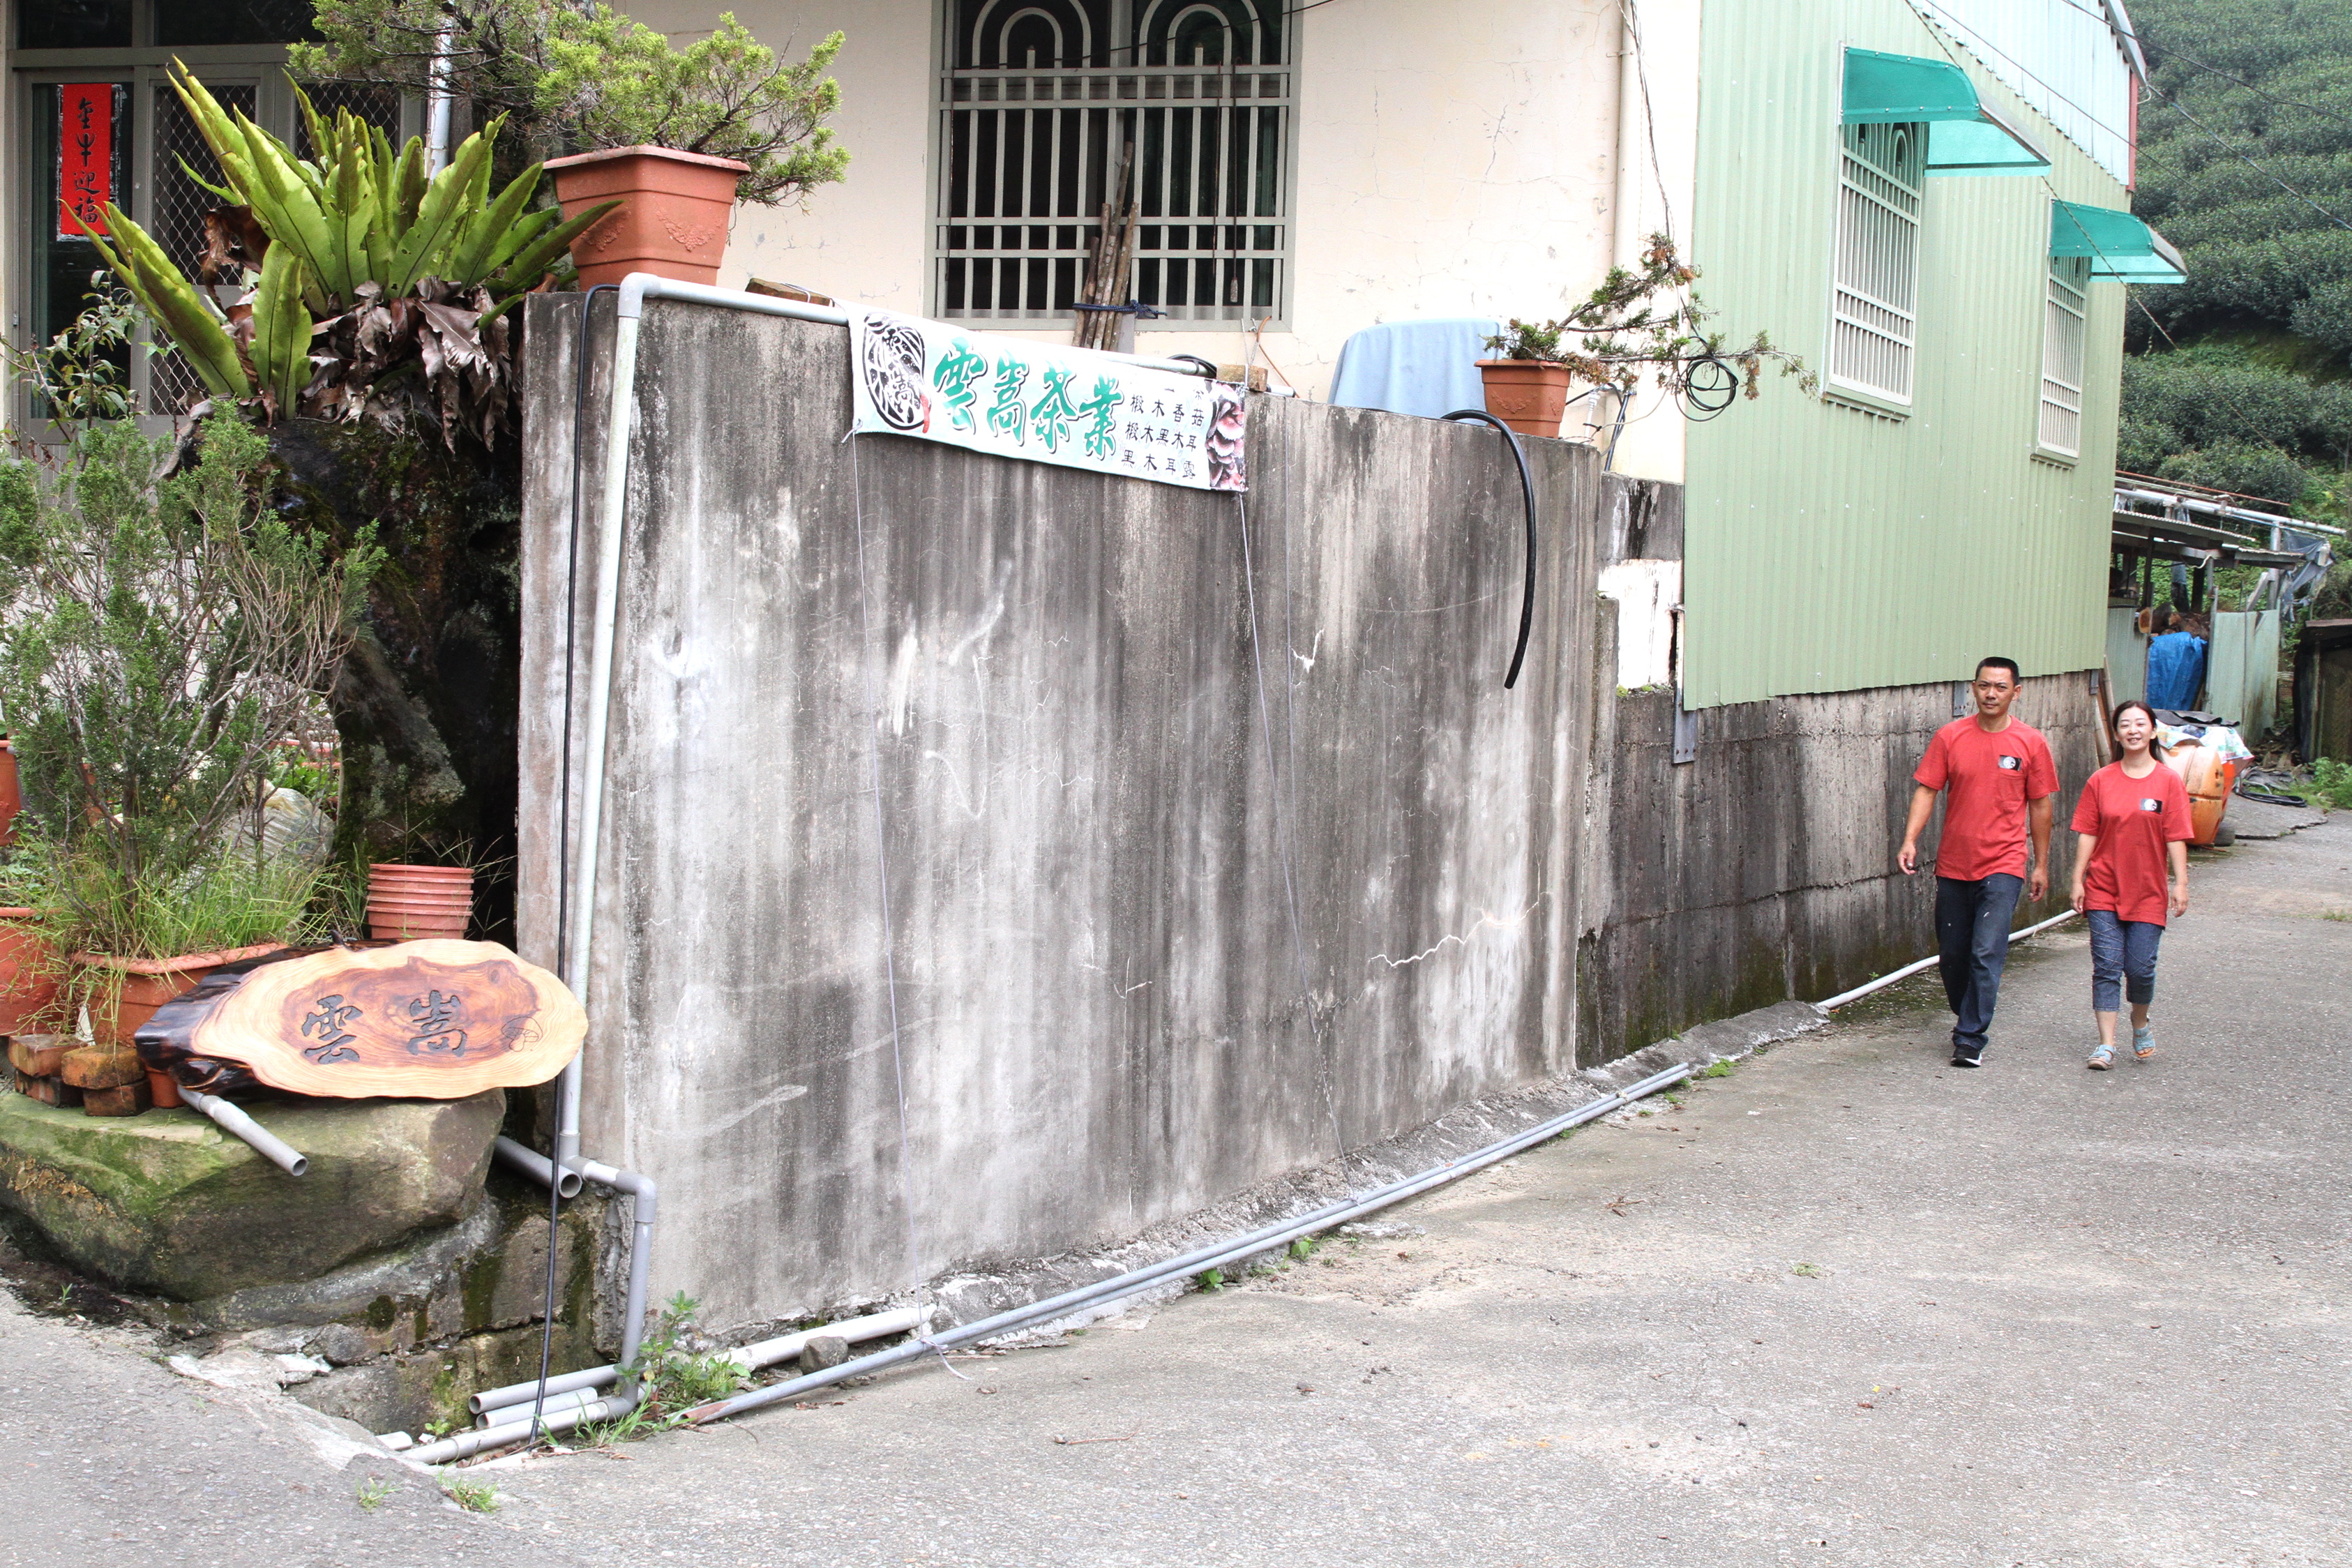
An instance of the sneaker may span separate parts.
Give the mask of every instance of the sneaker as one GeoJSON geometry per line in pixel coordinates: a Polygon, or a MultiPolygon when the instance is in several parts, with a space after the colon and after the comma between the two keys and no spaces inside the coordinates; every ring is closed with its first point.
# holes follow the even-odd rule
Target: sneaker
{"type": "Polygon", "coordinates": [[[2152,1026],[2135,1026],[2133,1033],[2134,1058],[2140,1062],[2148,1062],[2157,1054],[2152,1033],[2152,1026]]]}
{"type": "Polygon", "coordinates": [[[1968,1045],[1955,1042],[1950,1064],[1955,1068],[1978,1068],[1982,1065],[1983,1045],[1968,1045]]]}
{"type": "Polygon", "coordinates": [[[2114,1059],[2114,1046],[2104,1043],[2095,1047],[2085,1064],[2090,1070],[2106,1070],[2112,1067],[2114,1059]]]}

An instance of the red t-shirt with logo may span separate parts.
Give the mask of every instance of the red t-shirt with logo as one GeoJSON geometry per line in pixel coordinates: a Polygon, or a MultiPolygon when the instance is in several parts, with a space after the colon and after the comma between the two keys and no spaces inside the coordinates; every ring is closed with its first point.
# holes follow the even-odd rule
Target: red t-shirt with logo
{"type": "Polygon", "coordinates": [[[1996,874],[2024,875],[2026,870],[2029,803],[2056,794],[2059,784],[2052,753],[2042,733],[2015,718],[2000,731],[1986,732],[1972,716],[1953,721],[1936,732],[1914,779],[1931,790],[1948,790],[1936,864],[1937,877],[1973,881],[1996,874]]]}
{"type": "Polygon", "coordinates": [[[2159,763],[2147,776],[2133,780],[2117,763],[2098,770],[2088,781],[2073,816],[2073,830],[2098,837],[2084,873],[2084,909],[2110,910],[2121,921],[2168,924],[2168,845],[2193,838],[2190,802],[2180,776],[2159,763]]]}

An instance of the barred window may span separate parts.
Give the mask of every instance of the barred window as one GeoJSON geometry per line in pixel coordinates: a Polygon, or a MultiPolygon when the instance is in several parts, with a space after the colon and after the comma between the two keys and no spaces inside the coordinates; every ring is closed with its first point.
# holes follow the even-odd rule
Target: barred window
{"type": "Polygon", "coordinates": [[[2079,455],[2084,375],[2085,326],[2090,261],[2087,258],[2053,257],[2049,261],[2038,437],[2042,447],[2069,455],[2079,455]]]}
{"type": "Polygon", "coordinates": [[[940,71],[939,185],[931,251],[935,313],[943,318],[1001,321],[1067,320],[1085,283],[1086,262],[1109,206],[1117,236],[1129,200],[1138,213],[1132,261],[1118,300],[1131,295],[1175,322],[1282,317],[1286,310],[1290,240],[1288,158],[1295,87],[1284,0],[955,0],[940,71]]]}
{"type": "Polygon", "coordinates": [[[1917,265],[1927,127],[1917,124],[1850,124],[1843,127],[1829,370],[1831,379],[1907,404],[1911,396],[1916,326],[1917,265]]]}

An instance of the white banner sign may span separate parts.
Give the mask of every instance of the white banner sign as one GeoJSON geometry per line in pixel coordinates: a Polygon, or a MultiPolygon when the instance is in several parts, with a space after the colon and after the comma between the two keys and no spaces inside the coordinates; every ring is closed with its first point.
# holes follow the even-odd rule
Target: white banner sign
{"type": "Polygon", "coordinates": [[[855,431],[919,437],[981,452],[1204,489],[1245,490],[1245,407],[1239,386],[1144,367],[1101,353],[984,336],[938,322],[885,312],[859,311],[851,315],[855,431]]]}

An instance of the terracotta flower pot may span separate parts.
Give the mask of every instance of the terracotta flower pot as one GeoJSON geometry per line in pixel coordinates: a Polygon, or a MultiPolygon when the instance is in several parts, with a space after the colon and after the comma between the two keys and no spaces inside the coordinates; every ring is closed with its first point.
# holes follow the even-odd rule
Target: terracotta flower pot
{"type": "Polygon", "coordinates": [[[0,847],[11,846],[16,840],[15,820],[22,808],[21,784],[17,762],[11,742],[0,736],[0,847]]]}
{"type": "Polygon", "coordinates": [[[544,164],[566,218],[606,200],[619,198],[625,204],[572,241],[571,248],[583,289],[619,281],[630,272],[641,271],[686,281],[714,285],[724,252],[738,182],[749,166],[742,162],[640,144],[550,160],[544,164]]]}
{"type": "Polygon", "coordinates": [[[59,973],[53,952],[26,926],[35,912],[27,907],[0,907],[0,1037],[40,1031],[26,1026],[37,1021],[53,1023],[58,1020],[42,1016],[53,1010],[59,985],[59,973]]]}
{"type": "Polygon", "coordinates": [[[1523,436],[1557,437],[1563,418],[1572,378],[1568,367],[1547,361],[1483,360],[1476,362],[1484,381],[1487,411],[1523,436]]]}
{"type": "Polygon", "coordinates": [[[280,951],[284,944],[272,942],[229,950],[145,961],[89,953],[74,953],[68,962],[80,968],[111,973],[92,976],[89,983],[79,988],[87,994],[93,1038],[97,1044],[132,1047],[136,1033],[162,1005],[191,989],[219,966],[280,951]]]}
{"type": "Polygon", "coordinates": [[[378,863],[370,866],[367,904],[368,934],[375,940],[400,941],[446,937],[463,939],[471,918],[473,872],[471,868],[378,863]]]}

